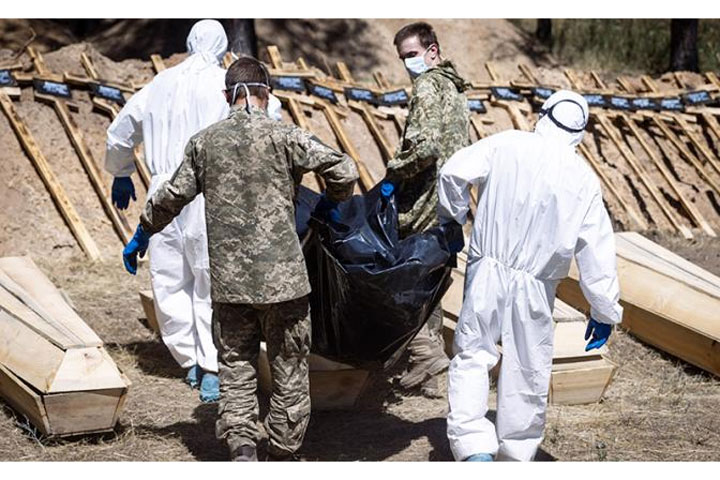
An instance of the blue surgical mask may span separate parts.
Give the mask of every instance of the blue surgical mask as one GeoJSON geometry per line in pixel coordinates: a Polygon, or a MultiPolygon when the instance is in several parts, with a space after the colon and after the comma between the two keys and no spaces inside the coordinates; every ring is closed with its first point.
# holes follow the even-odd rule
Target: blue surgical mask
{"type": "Polygon", "coordinates": [[[416,78],[430,68],[424,61],[424,56],[432,45],[421,54],[415,57],[405,58],[404,61],[407,70],[412,78],[416,78]]]}

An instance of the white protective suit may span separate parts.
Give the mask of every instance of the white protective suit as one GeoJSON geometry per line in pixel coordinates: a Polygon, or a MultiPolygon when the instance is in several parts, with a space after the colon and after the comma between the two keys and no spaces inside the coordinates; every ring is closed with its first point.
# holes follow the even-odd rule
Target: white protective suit
{"type": "Polygon", "coordinates": [[[608,214],[603,203],[599,181],[584,159],[575,153],[588,118],[588,108],[584,98],[572,92],[560,91],[551,96],[543,107],[544,111],[556,106],[538,121],[534,132],[508,131],[493,135],[455,153],[442,169],[438,182],[439,202],[438,213],[442,224],[453,220],[464,225],[469,205],[469,185],[476,184],[480,193],[470,244],[464,291],[464,301],[455,334],[448,389],[450,408],[447,423],[448,438],[455,458],[460,461],[476,453],[492,453],[498,459],[532,460],[542,440],[553,352],[553,330],[552,313],[557,283],[567,276],[573,255],[579,267],[581,288],[591,307],[592,317],[600,323],[618,324],[621,320],[614,237],[608,214]],[[502,357],[498,385],[497,428],[485,417],[488,410],[489,370],[499,361],[498,342],[502,343],[502,357]],[[576,132],[569,132],[557,126],[550,117],[576,132]]]}
{"type": "MultiPolygon", "coordinates": [[[[193,134],[227,117],[230,110],[224,95],[226,71],[220,67],[220,62],[227,49],[226,33],[220,23],[214,20],[201,20],[193,26],[187,38],[188,58],[178,65],[161,72],[147,85],[131,98],[108,129],[106,168],[114,177],[127,177],[134,171],[133,148],[143,141],[146,162],[152,177],[148,197],[165,181],[169,179],[182,161],[185,146],[193,134]]],[[[151,281],[154,294],[156,312],[163,340],[177,362],[185,369],[197,364],[206,371],[217,372],[217,352],[211,336],[211,309],[209,264],[204,205],[204,198],[201,194],[192,202],[161,232],[151,237],[149,246],[151,281]]]]}

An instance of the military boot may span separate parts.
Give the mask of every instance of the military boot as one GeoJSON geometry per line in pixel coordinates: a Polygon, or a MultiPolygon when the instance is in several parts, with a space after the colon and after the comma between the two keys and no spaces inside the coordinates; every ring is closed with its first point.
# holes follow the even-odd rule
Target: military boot
{"type": "Polygon", "coordinates": [[[439,388],[437,376],[448,368],[450,362],[440,343],[431,337],[419,335],[411,342],[410,349],[410,354],[408,370],[400,380],[401,387],[408,389],[412,389],[418,386],[423,385],[420,392],[425,396],[432,398],[440,398],[442,395],[439,388]]]}

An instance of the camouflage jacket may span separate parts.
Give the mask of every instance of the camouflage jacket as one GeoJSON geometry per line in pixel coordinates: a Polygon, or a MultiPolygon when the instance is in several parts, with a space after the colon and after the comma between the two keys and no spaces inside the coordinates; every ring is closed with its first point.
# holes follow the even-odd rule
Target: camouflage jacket
{"type": "Polygon", "coordinates": [[[253,107],[250,114],[237,106],[232,109],[228,119],[221,121],[194,135],[186,146],[183,161],[171,179],[163,184],[148,201],[141,219],[144,230],[152,234],[160,231],[199,193],[204,193],[211,278],[211,297],[214,302],[252,304],[263,304],[283,302],[309,294],[310,287],[303,255],[295,227],[295,196],[304,172],[315,171],[325,179],[328,199],[335,201],[345,200],[351,195],[358,176],[355,164],[351,158],[330,148],[308,133],[294,126],[271,120],[263,110],[253,107]]]}
{"type": "Polygon", "coordinates": [[[469,129],[469,111],[465,94],[466,83],[457,73],[451,61],[444,61],[438,65],[428,70],[414,80],[408,115],[399,150],[387,166],[387,179],[399,185],[396,197],[399,213],[400,236],[404,237],[424,231],[437,224],[437,180],[439,171],[452,154],[470,144],[469,129]]]}

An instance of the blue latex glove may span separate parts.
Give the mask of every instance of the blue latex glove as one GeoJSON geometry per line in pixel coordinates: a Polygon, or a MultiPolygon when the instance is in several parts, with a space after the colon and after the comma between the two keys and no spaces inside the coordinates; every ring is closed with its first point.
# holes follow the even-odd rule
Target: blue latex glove
{"type": "Polygon", "coordinates": [[[112,202],[118,209],[122,210],[127,209],[131,197],[135,202],[136,200],[134,185],[130,177],[116,177],[113,182],[111,192],[111,198],[112,202]]]}
{"type": "Polygon", "coordinates": [[[316,206],[313,214],[322,219],[336,223],[339,223],[340,219],[340,214],[337,208],[338,204],[328,199],[323,192],[323,194],[316,206]]]}
{"type": "Polygon", "coordinates": [[[140,257],[143,258],[148,248],[150,235],[144,231],[141,225],[138,225],[134,235],[123,251],[123,260],[126,270],[131,274],[135,275],[137,271],[137,257],[139,252],[140,257]]]}
{"type": "Polygon", "coordinates": [[[396,190],[396,185],[392,181],[384,180],[381,184],[381,190],[380,188],[381,195],[384,199],[388,199],[394,194],[396,190]]]}
{"type": "Polygon", "coordinates": [[[585,352],[596,348],[598,349],[606,343],[612,331],[612,325],[600,323],[591,318],[588,324],[584,339],[586,340],[590,339],[591,341],[586,345],[585,352]],[[592,334],[592,339],[590,338],[592,334]]]}

